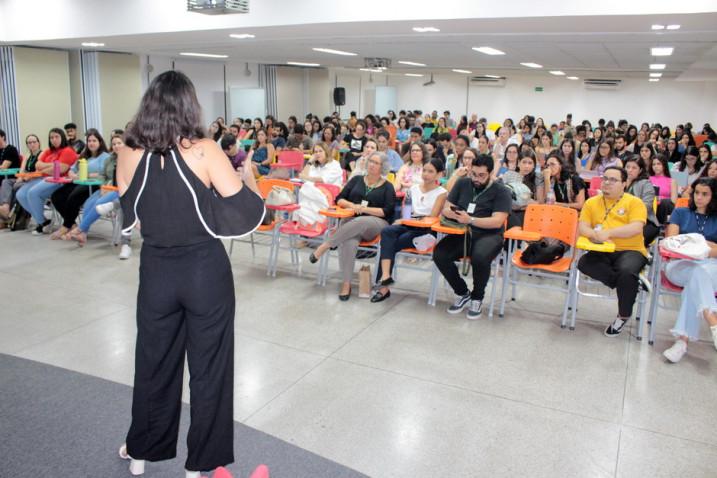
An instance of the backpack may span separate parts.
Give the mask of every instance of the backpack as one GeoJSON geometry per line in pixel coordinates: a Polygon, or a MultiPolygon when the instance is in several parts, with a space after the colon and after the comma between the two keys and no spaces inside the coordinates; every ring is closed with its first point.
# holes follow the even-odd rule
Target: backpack
{"type": "Polygon", "coordinates": [[[530,242],[528,246],[523,252],[520,259],[525,263],[531,265],[543,264],[545,265],[550,264],[562,258],[569,247],[560,240],[551,238],[545,238],[538,241],[530,242]]]}
{"type": "Polygon", "coordinates": [[[519,209],[524,206],[528,206],[527,205],[530,199],[532,199],[532,192],[528,186],[521,182],[511,182],[506,185],[511,192],[512,200],[513,200],[512,204],[514,209],[519,209]]]}

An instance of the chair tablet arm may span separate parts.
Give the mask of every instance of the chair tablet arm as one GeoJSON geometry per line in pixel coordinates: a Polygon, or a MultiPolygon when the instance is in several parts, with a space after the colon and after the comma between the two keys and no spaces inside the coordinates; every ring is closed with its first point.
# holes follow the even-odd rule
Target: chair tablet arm
{"type": "Polygon", "coordinates": [[[521,227],[517,226],[507,230],[504,234],[504,239],[516,240],[531,241],[536,241],[540,240],[543,236],[536,232],[528,231],[524,231],[521,227]]]}
{"type": "Polygon", "coordinates": [[[439,222],[439,218],[435,217],[425,217],[418,219],[403,219],[395,223],[411,227],[422,228],[430,228],[435,225],[439,222]]]}
{"type": "Polygon", "coordinates": [[[323,209],[319,211],[320,214],[327,217],[336,218],[346,218],[354,216],[354,211],[352,210],[338,207],[330,209],[323,209]]]}
{"type": "Polygon", "coordinates": [[[297,210],[300,209],[300,205],[293,203],[295,204],[281,205],[265,205],[266,209],[281,211],[292,212],[297,210]]]}
{"type": "Polygon", "coordinates": [[[100,187],[101,191],[105,192],[114,191],[118,192],[119,190],[120,189],[116,186],[108,185],[103,185],[100,187]]]}
{"type": "Polygon", "coordinates": [[[446,234],[460,235],[464,235],[466,231],[462,229],[460,229],[444,226],[439,223],[432,225],[431,230],[441,233],[446,234]]]}
{"type": "Polygon", "coordinates": [[[580,236],[576,243],[576,248],[583,250],[589,251],[602,252],[615,252],[615,244],[611,242],[602,243],[600,244],[591,242],[586,236],[580,236]]]}

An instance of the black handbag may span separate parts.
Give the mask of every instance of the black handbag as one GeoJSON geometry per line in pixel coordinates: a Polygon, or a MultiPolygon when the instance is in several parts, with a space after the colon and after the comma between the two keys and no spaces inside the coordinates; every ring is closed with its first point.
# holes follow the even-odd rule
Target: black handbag
{"type": "Polygon", "coordinates": [[[520,259],[525,263],[531,265],[543,264],[542,265],[550,264],[562,258],[569,247],[560,240],[551,238],[545,238],[538,241],[530,242],[528,246],[523,252],[520,259]]]}

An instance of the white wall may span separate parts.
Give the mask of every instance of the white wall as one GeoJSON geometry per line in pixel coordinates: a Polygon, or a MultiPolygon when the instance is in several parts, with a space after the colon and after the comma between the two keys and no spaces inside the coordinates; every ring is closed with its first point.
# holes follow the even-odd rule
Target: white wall
{"type": "MultiPolygon", "coordinates": [[[[430,79],[428,75],[421,78],[392,75],[373,74],[373,83],[369,83],[369,73],[339,69],[331,69],[329,82],[332,88],[337,77],[339,86],[346,87],[347,105],[341,109],[342,117],[348,117],[349,111],[356,110],[360,117],[373,112],[373,104],[362,100],[370,96],[376,85],[396,86],[398,109],[419,109],[425,112],[449,110],[456,119],[461,115],[474,113],[500,123],[506,116],[516,119],[526,114],[543,117],[546,122],[558,122],[571,112],[575,120],[589,119],[594,125],[600,117],[614,120],[625,118],[632,123],[659,122],[672,126],[689,121],[696,126],[706,122],[717,123],[717,81],[681,82],[673,80],[664,80],[653,84],[643,79],[625,79],[617,91],[599,91],[585,89],[581,80],[575,81],[543,75],[508,76],[505,87],[467,86],[466,75],[443,73],[434,75],[435,85],[425,87],[421,85],[430,79]],[[535,92],[535,86],[543,86],[543,92],[535,92]]],[[[383,115],[384,111],[374,112],[383,115]]]]}

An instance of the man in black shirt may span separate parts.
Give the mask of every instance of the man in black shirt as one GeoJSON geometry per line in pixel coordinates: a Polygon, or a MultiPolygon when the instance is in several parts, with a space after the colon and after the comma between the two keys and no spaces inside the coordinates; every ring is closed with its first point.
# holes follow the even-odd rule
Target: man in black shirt
{"type": "Polygon", "coordinates": [[[468,305],[467,319],[474,320],[480,317],[485,290],[490,276],[492,262],[502,249],[503,243],[503,226],[511,210],[512,200],[510,190],[499,182],[491,181],[491,174],[494,166],[493,157],[483,154],[473,160],[469,176],[458,180],[450,192],[442,213],[447,218],[467,226],[466,235],[447,235],[436,246],[433,255],[433,259],[438,269],[452,288],[457,297],[456,301],[447,311],[452,314],[458,314],[468,305]],[[473,274],[473,292],[469,291],[467,284],[461,277],[455,262],[465,256],[470,257],[473,274]]]}
{"type": "Polygon", "coordinates": [[[20,157],[17,149],[13,146],[8,144],[5,131],[0,129],[0,169],[13,169],[20,168],[21,164],[20,157]]]}
{"type": "Polygon", "coordinates": [[[81,140],[77,138],[77,125],[74,123],[67,123],[64,127],[69,145],[73,148],[78,155],[82,153],[85,148],[85,143],[81,140]]]}
{"type": "Polygon", "coordinates": [[[615,140],[615,146],[614,153],[616,157],[620,159],[623,165],[627,157],[631,156],[632,153],[626,149],[627,145],[626,139],[624,135],[618,135],[615,140]]]}

